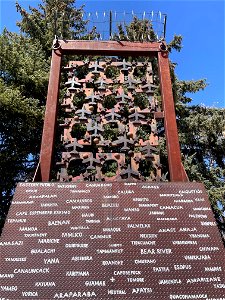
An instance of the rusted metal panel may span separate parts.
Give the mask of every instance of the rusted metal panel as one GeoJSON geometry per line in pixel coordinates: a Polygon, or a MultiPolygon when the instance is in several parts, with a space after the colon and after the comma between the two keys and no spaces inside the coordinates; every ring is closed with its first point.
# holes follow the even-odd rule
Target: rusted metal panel
{"type": "Polygon", "coordinates": [[[35,183],[19,183],[5,225],[0,242],[1,248],[1,287],[0,285],[2,299],[21,300],[30,297],[42,300],[75,298],[114,299],[222,299],[225,287],[224,268],[224,250],[203,184],[195,183],[171,183],[125,182],[121,183],[93,182],[80,183],[39,182],[35,183]]]}
{"type": "Polygon", "coordinates": [[[43,130],[41,147],[40,156],[40,163],[41,181],[50,181],[51,162],[52,164],[53,151],[55,136],[56,123],[57,111],[58,99],[60,78],[61,60],[61,53],[57,50],[52,52],[52,57],[50,73],[49,81],[47,98],[46,107],[43,130]]]}
{"type": "Polygon", "coordinates": [[[169,62],[168,57],[168,52],[162,52],[164,51],[158,53],[158,65],[160,82],[162,102],[163,102],[164,120],[166,137],[166,141],[168,154],[168,158],[170,177],[170,181],[184,181],[182,182],[188,181],[188,178],[183,167],[181,160],[180,150],[176,120],[175,110],[174,105],[172,90],[170,74],[169,62]]]}
{"type": "MultiPolygon", "coordinates": [[[[96,54],[113,55],[131,55],[136,56],[140,55],[145,56],[158,55],[160,77],[163,103],[164,107],[164,112],[156,116],[156,118],[165,115],[165,128],[167,140],[167,145],[169,161],[170,177],[171,181],[188,181],[188,179],[180,159],[180,152],[178,138],[173,101],[170,78],[168,60],[166,52],[159,52],[160,47],[160,43],[141,43],[119,42],[111,41],[107,42],[91,41],[60,41],[58,50],[53,51],[52,63],[51,67],[45,119],[43,133],[40,158],[40,172],[42,181],[49,181],[50,179],[51,163],[53,155],[54,135],[56,123],[59,81],[60,77],[61,56],[72,53],[76,54],[80,53],[92,55],[96,54]]],[[[152,89],[151,85],[147,84],[142,86],[143,89],[148,89],[147,93],[150,89],[152,94],[152,89]]],[[[132,82],[128,80],[128,84],[132,86],[132,82]]],[[[160,180],[160,176],[157,175],[157,180],[160,180]]],[[[98,90],[103,89],[101,85],[98,90]]],[[[126,64],[125,60],[122,64],[126,64]]]]}
{"type": "Polygon", "coordinates": [[[157,119],[162,119],[163,115],[160,104],[154,94],[155,89],[152,62],[147,59],[138,62],[133,59],[133,63],[125,59],[105,57],[96,61],[87,60],[81,61],[71,61],[63,70],[67,73],[68,81],[64,84],[68,87],[61,104],[64,110],[64,121],[60,126],[64,128],[61,140],[64,147],[61,158],[57,165],[61,167],[58,176],[59,181],[118,181],[130,179],[145,181],[165,181],[166,175],[161,173],[161,168],[158,143],[158,131],[162,125],[157,124],[157,119]],[[114,76],[109,76],[109,69],[113,67],[114,76]],[[109,128],[113,129],[113,135],[109,134],[109,128]],[[85,97],[81,105],[79,102],[82,97],[85,97]],[[111,105],[106,101],[110,97],[111,105]],[[142,70],[141,75],[135,72],[142,70]],[[87,71],[82,73],[80,68],[87,71]],[[111,172],[106,171],[111,168],[111,172]]]}
{"type": "Polygon", "coordinates": [[[151,43],[130,42],[122,41],[83,41],[79,40],[71,41],[66,41],[60,40],[59,42],[61,47],[60,49],[63,54],[72,54],[103,55],[108,55],[141,56],[149,56],[156,55],[158,51],[160,51],[159,47],[160,43],[155,42],[151,43]]]}

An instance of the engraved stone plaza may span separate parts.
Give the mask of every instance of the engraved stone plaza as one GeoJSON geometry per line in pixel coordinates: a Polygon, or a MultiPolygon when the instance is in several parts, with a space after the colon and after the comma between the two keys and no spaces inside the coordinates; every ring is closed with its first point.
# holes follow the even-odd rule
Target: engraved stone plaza
{"type": "Polygon", "coordinates": [[[3,260],[1,264],[1,294],[4,299],[74,299],[78,298],[113,299],[215,299],[224,298],[224,262],[222,258],[223,248],[203,185],[196,183],[138,183],[134,182],[114,183],[59,183],[19,183],[1,241],[1,253],[3,260]]]}

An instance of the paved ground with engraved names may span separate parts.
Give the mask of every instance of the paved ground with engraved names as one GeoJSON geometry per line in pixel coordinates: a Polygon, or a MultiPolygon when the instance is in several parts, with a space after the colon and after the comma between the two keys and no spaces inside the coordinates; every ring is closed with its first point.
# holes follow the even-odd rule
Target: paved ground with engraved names
{"type": "Polygon", "coordinates": [[[119,182],[114,183],[94,182],[74,183],[19,183],[15,194],[0,242],[1,247],[0,300],[23,299],[111,299],[192,299],[225,300],[225,288],[224,271],[225,265],[224,250],[210,206],[203,185],[198,183],[153,183],[119,182]]]}

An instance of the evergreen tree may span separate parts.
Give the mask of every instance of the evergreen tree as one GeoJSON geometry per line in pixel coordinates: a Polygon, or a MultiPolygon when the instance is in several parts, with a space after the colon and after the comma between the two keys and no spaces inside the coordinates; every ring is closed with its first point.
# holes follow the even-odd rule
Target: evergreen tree
{"type": "Polygon", "coordinates": [[[156,35],[153,28],[152,24],[148,19],[140,20],[135,16],[134,16],[132,22],[128,25],[118,24],[118,33],[117,33],[113,35],[113,39],[117,40],[134,42],[135,41],[142,41],[140,42],[147,41],[155,41],[156,39],[156,35]]]}
{"type": "Polygon", "coordinates": [[[38,157],[42,129],[43,109],[44,99],[47,89],[49,65],[45,59],[45,56],[40,46],[32,42],[27,38],[20,35],[4,31],[0,37],[0,49],[1,53],[0,70],[0,188],[1,206],[0,217],[4,217],[7,211],[16,182],[23,180],[32,176],[38,157]]]}
{"type": "MultiPolygon", "coordinates": [[[[17,182],[32,178],[36,164],[37,165],[43,121],[43,114],[49,74],[52,42],[55,35],[65,39],[93,38],[96,34],[95,30],[87,34],[85,30],[86,22],[82,20],[83,8],[75,8],[75,0],[42,0],[37,9],[30,7],[29,12],[25,10],[17,3],[16,7],[22,18],[18,25],[21,30],[20,34],[11,33],[6,30],[0,35],[0,48],[1,52],[0,69],[0,192],[3,200],[0,214],[4,217],[14,189],[17,182]]],[[[182,81],[178,79],[175,73],[176,64],[170,62],[173,91],[176,109],[182,155],[184,165],[190,180],[202,181],[206,185],[214,212],[221,229],[224,229],[225,191],[224,185],[225,169],[225,111],[221,109],[203,107],[191,105],[191,99],[185,94],[198,92],[206,87],[206,81],[202,79],[195,81],[182,81]],[[218,208],[218,201],[223,205],[223,209],[218,208]]],[[[154,41],[156,37],[150,22],[146,20],[139,20],[135,17],[129,26],[119,25],[119,34],[115,35],[115,39],[134,41],[154,41]]],[[[168,44],[169,51],[180,51],[182,47],[182,36],[175,36],[172,42],[168,44]]],[[[166,156],[166,151],[162,148],[162,152],[166,156]]]]}
{"type": "Polygon", "coordinates": [[[19,22],[17,24],[23,33],[34,41],[39,41],[45,52],[48,58],[51,54],[52,41],[55,35],[60,38],[67,39],[78,39],[86,33],[86,27],[85,29],[86,22],[82,19],[83,13],[83,7],[79,8],[75,8],[75,0],[42,0],[42,4],[38,4],[38,9],[31,7],[29,7],[30,12],[28,12],[20,6],[18,2],[16,4],[17,9],[23,19],[19,22]]]}
{"type": "Polygon", "coordinates": [[[29,11],[24,10],[17,2],[16,7],[22,18],[18,25],[20,29],[20,34],[9,32],[5,29],[0,36],[0,49],[1,53],[0,68],[0,196],[1,200],[0,213],[0,223],[4,221],[16,183],[19,181],[31,180],[38,162],[41,140],[44,111],[44,107],[46,99],[49,73],[50,67],[52,42],[55,36],[66,39],[93,38],[96,34],[94,28],[91,33],[87,33],[85,28],[86,22],[82,20],[83,7],[76,8],[75,4],[75,0],[42,0],[42,3],[38,5],[38,8],[29,7],[29,11]]]}
{"type": "MultiPolygon", "coordinates": [[[[192,99],[186,94],[195,93],[206,88],[207,84],[206,79],[194,80],[179,80],[175,74],[176,64],[170,61],[170,66],[173,94],[176,112],[180,143],[183,163],[190,181],[203,182],[208,192],[210,202],[213,210],[224,241],[225,243],[225,188],[224,184],[225,180],[225,109],[191,105],[192,99]]],[[[155,41],[156,37],[150,22],[147,20],[138,20],[135,16],[133,20],[128,26],[118,25],[118,32],[114,37],[114,39],[138,41],[155,41]]],[[[167,46],[169,52],[176,51],[181,51],[182,47],[182,35],[175,36],[167,46]]],[[[161,144],[162,146],[161,151],[162,159],[166,160],[165,140],[162,140],[161,144]]],[[[157,90],[156,97],[160,99],[160,95],[157,90]]],[[[155,78],[155,83],[159,83],[158,78],[155,78]]]]}
{"type": "Polygon", "coordinates": [[[225,109],[213,108],[201,106],[190,106],[184,105],[179,108],[177,115],[178,117],[178,124],[180,141],[184,164],[186,170],[190,181],[196,181],[203,182],[208,192],[210,202],[223,237],[225,243],[225,218],[224,214],[225,210],[225,188],[224,184],[225,180],[225,136],[224,132],[225,124],[225,109]]]}

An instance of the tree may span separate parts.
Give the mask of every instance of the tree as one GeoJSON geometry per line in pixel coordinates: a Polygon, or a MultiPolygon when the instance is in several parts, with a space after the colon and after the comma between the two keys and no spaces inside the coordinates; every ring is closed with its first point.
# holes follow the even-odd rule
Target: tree
{"type": "Polygon", "coordinates": [[[140,20],[135,16],[134,16],[132,22],[128,25],[123,26],[123,24],[118,24],[118,33],[113,35],[113,39],[117,40],[134,42],[135,41],[155,41],[156,39],[156,35],[153,28],[152,24],[148,19],[140,20]]]}
{"type": "Polygon", "coordinates": [[[84,5],[77,9],[75,5],[76,0],[42,0],[42,4],[38,4],[38,9],[29,6],[30,12],[28,12],[19,5],[18,2],[16,3],[17,11],[21,14],[22,20],[17,23],[22,33],[23,33],[33,41],[38,41],[42,47],[45,52],[47,58],[51,57],[51,51],[52,41],[55,35],[62,39],[74,40],[75,39],[84,39],[88,38],[92,39],[96,35],[95,28],[90,32],[87,32],[86,27],[87,21],[83,20],[83,12],[84,5]]]}
{"type": "MultiPolygon", "coordinates": [[[[93,38],[97,34],[94,28],[91,33],[87,33],[85,29],[86,22],[82,20],[83,7],[75,8],[75,0],[42,0],[37,9],[31,7],[29,12],[25,10],[17,3],[17,9],[23,19],[18,24],[21,34],[10,33],[6,29],[0,36],[0,48],[1,52],[0,73],[0,190],[3,200],[0,213],[2,217],[7,213],[7,208],[17,181],[31,178],[38,160],[42,127],[44,106],[46,97],[51,54],[51,44],[55,35],[67,39],[93,38]]],[[[224,131],[225,125],[224,110],[190,105],[191,99],[185,93],[194,93],[205,88],[207,82],[203,79],[196,81],[182,81],[178,79],[175,73],[176,64],[171,62],[171,74],[177,117],[183,162],[190,180],[203,181],[209,193],[211,203],[216,217],[221,229],[224,229],[224,221],[223,211],[217,205],[218,201],[225,207],[224,169],[225,159],[225,136],[224,131]]],[[[136,17],[130,25],[125,26],[119,25],[119,34],[115,35],[115,39],[134,41],[154,41],[156,37],[150,22],[146,20],[139,20],[136,17]]],[[[182,47],[182,36],[176,36],[168,45],[168,51],[180,51],[182,47]]],[[[166,161],[166,154],[163,141],[161,151],[166,161]]],[[[160,99],[160,93],[155,95],[160,99]]]]}
{"type": "MultiPolygon", "coordinates": [[[[225,188],[224,184],[225,180],[225,109],[191,105],[192,99],[186,94],[195,93],[203,89],[208,85],[205,79],[186,81],[188,80],[179,80],[175,74],[176,64],[170,61],[170,66],[173,94],[175,105],[181,150],[183,163],[190,181],[196,181],[203,182],[208,192],[210,202],[216,218],[217,222],[225,244],[225,188]]],[[[118,34],[114,35],[114,39],[126,40],[153,41],[157,39],[149,20],[138,20],[135,16],[133,20],[129,25],[124,26],[120,24],[118,27],[118,34]]],[[[167,46],[169,52],[174,50],[179,52],[182,48],[182,35],[175,36],[167,46]]],[[[162,138],[161,147],[162,160],[166,161],[165,141],[162,138]]],[[[154,95],[160,99],[160,94],[158,89],[154,95]]],[[[155,84],[159,83],[158,78],[155,78],[155,84]]]]}
{"type": "Polygon", "coordinates": [[[22,18],[18,25],[20,29],[20,34],[10,32],[5,29],[0,36],[0,49],[1,53],[0,68],[0,196],[2,200],[0,210],[0,223],[4,221],[17,181],[30,180],[33,176],[39,157],[40,145],[43,122],[44,111],[44,107],[46,99],[51,56],[51,49],[53,38],[57,35],[66,39],[75,39],[92,37],[96,34],[94,29],[87,35],[85,27],[86,23],[82,18],[83,7],[77,9],[75,5],[75,0],[43,0],[38,9],[30,7],[29,12],[24,9],[16,2],[16,7],[22,18]]]}
{"type": "Polygon", "coordinates": [[[183,107],[179,109],[178,120],[178,124],[181,149],[184,161],[184,165],[190,180],[203,182],[208,192],[210,202],[213,210],[224,241],[225,241],[225,218],[224,214],[225,210],[225,189],[224,185],[225,179],[225,137],[224,133],[225,123],[225,110],[223,109],[198,106],[189,106],[183,105],[183,107]]]}
{"type": "Polygon", "coordinates": [[[17,181],[32,177],[38,156],[42,128],[43,110],[44,99],[46,92],[49,66],[45,59],[42,49],[28,39],[22,36],[4,31],[0,38],[1,61],[0,64],[0,158],[0,193],[2,200],[1,210],[0,214],[4,216],[7,211],[13,191],[17,181]]]}

